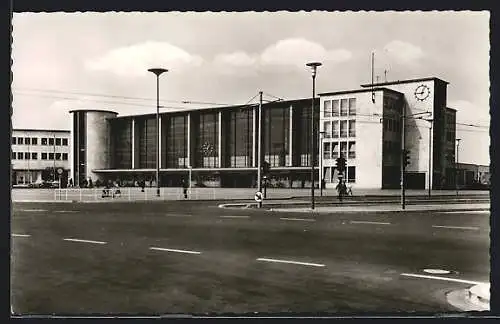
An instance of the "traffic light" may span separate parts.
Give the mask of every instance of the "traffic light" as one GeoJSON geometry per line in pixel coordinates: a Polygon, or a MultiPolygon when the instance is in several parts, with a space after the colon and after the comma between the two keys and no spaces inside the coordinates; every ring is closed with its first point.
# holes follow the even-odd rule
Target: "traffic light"
{"type": "Polygon", "coordinates": [[[269,174],[270,170],[270,163],[266,161],[264,161],[262,165],[262,170],[264,174],[269,174]]]}
{"type": "Polygon", "coordinates": [[[405,167],[409,165],[410,163],[410,151],[408,150],[404,150],[403,154],[405,155],[403,157],[404,161],[404,165],[405,167]]]}
{"type": "Polygon", "coordinates": [[[336,167],[338,171],[338,172],[343,174],[346,169],[346,160],[342,156],[336,159],[336,167]]]}

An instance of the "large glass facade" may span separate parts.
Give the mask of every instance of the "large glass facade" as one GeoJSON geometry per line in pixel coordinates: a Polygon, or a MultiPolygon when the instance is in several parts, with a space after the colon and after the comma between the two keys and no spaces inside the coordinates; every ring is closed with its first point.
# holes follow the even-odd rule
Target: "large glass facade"
{"type": "Polygon", "coordinates": [[[229,113],[229,117],[227,133],[227,147],[226,154],[229,158],[229,167],[252,167],[252,140],[253,124],[252,110],[248,109],[246,110],[232,111],[229,113]]]}
{"type": "Polygon", "coordinates": [[[284,107],[271,107],[273,108],[263,110],[264,123],[263,138],[263,155],[265,160],[270,163],[271,167],[282,166],[286,166],[289,149],[289,121],[290,111],[288,106],[284,107]]]}
{"type": "Polygon", "coordinates": [[[73,128],[74,136],[73,149],[75,168],[75,173],[73,176],[75,185],[81,185],[86,178],[86,124],[86,113],[84,112],[78,111],[73,113],[73,128]]]}
{"type": "MultiPolygon", "coordinates": [[[[307,101],[299,106],[294,107],[293,134],[293,147],[294,151],[293,154],[296,158],[293,166],[311,166],[310,160],[311,144],[311,110],[310,101],[307,101]]],[[[315,126],[314,131],[315,143],[319,142],[319,99],[316,103],[315,118],[315,126]]],[[[315,157],[315,165],[318,165],[319,149],[318,145],[314,145],[315,157]]]]}
{"type": "Polygon", "coordinates": [[[187,150],[188,130],[187,123],[188,119],[187,115],[176,115],[178,116],[163,117],[162,120],[165,126],[162,133],[166,134],[166,140],[162,140],[164,158],[162,158],[162,168],[184,168],[188,166],[187,155],[188,157],[187,150]]]}
{"type": "Polygon", "coordinates": [[[197,162],[196,167],[209,168],[219,167],[218,154],[218,147],[219,143],[218,136],[218,127],[219,125],[218,112],[205,112],[199,114],[198,135],[196,138],[196,151],[195,153],[197,162]]]}
{"type": "Polygon", "coordinates": [[[156,140],[157,136],[156,125],[156,117],[154,116],[137,119],[135,134],[138,138],[139,148],[138,147],[139,159],[139,168],[156,168],[156,140]]]}
{"type": "Polygon", "coordinates": [[[129,119],[116,119],[111,122],[111,130],[113,145],[113,167],[119,169],[128,169],[132,168],[132,121],[129,119]]]}

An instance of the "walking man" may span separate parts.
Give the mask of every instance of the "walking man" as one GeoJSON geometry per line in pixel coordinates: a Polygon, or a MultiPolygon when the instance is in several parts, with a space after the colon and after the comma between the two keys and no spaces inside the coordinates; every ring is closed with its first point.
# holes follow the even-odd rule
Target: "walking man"
{"type": "Polygon", "coordinates": [[[181,179],[182,183],[184,198],[187,199],[188,197],[188,187],[189,187],[187,183],[184,179],[181,179]]]}

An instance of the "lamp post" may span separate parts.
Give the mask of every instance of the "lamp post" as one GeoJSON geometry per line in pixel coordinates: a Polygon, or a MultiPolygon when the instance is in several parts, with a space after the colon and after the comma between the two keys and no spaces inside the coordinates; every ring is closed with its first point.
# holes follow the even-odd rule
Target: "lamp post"
{"type": "Polygon", "coordinates": [[[456,141],[457,142],[456,147],[456,163],[455,172],[455,182],[456,194],[458,197],[459,191],[459,187],[458,183],[459,175],[459,144],[461,139],[457,138],[456,141]]]}
{"type": "Polygon", "coordinates": [[[310,149],[311,155],[311,209],[315,209],[314,196],[314,158],[315,154],[314,145],[315,141],[314,134],[314,112],[315,90],[315,83],[316,73],[317,67],[323,65],[318,62],[310,62],[305,65],[311,68],[312,76],[312,95],[311,118],[311,151],[310,149]]]}
{"type": "Polygon", "coordinates": [[[148,69],[148,71],[153,73],[156,75],[157,83],[157,100],[156,123],[156,181],[157,191],[156,193],[158,198],[160,195],[160,190],[159,169],[160,167],[159,164],[160,148],[159,144],[160,134],[159,128],[160,130],[159,119],[159,76],[163,73],[168,71],[167,69],[159,68],[150,68],[152,69],[148,69]]]}
{"type": "Polygon", "coordinates": [[[324,150],[324,143],[323,145],[324,133],[325,135],[326,131],[321,131],[319,132],[320,136],[320,152],[319,157],[320,177],[320,195],[322,198],[323,194],[323,190],[324,174],[323,170],[324,150]]]}

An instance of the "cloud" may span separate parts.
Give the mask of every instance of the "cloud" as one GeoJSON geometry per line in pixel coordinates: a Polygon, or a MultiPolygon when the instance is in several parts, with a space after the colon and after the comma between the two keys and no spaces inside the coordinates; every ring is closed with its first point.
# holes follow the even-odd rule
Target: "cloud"
{"type": "Polygon", "coordinates": [[[418,60],[424,56],[423,50],[419,47],[410,43],[398,40],[394,40],[385,45],[384,49],[391,58],[395,59],[398,63],[405,64],[409,64],[413,63],[418,60]]]}
{"type": "Polygon", "coordinates": [[[117,48],[110,51],[103,56],[85,62],[85,67],[90,70],[110,72],[120,76],[143,76],[147,74],[147,69],[158,66],[171,70],[177,70],[192,66],[198,66],[202,64],[203,60],[200,56],[193,55],[180,48],[165,42],[159,42],[147,41],[147,42],[136,44],[130,46],[117,48]]]}
{"type": "Polygon", "coordinates": [[[469,101],[465,100],[454,100],[449,102],[447,106],[457,110],[457,122],[473,124],[489,125],[490,119],[489,111],[489,107],[479,107],[473,103],[469,101]]]}
{"type": "Polygon", "coordinates": [[[280,65],[293,65],[303,67],[307,62],[314,61],[319,61],[325,63],[339,63],[347,61],[353,56],[350,51],[343,49],[327,50],[320,44],[300,38],[290,38],[288,39],[281,40],[265,49],[260,56],[260,60],[263,64],[280,65]]]}
{"type": "Polygon", "coordinates": [[[250,55],[245,52],[241,51],[237,51],[232,53],[226,54],[220,54],[215,57],[214,63],[218,65],[224,65],[239,66],[243,67],[250,66],[254,65],[257,61],[256,57],[250,55]]]}

